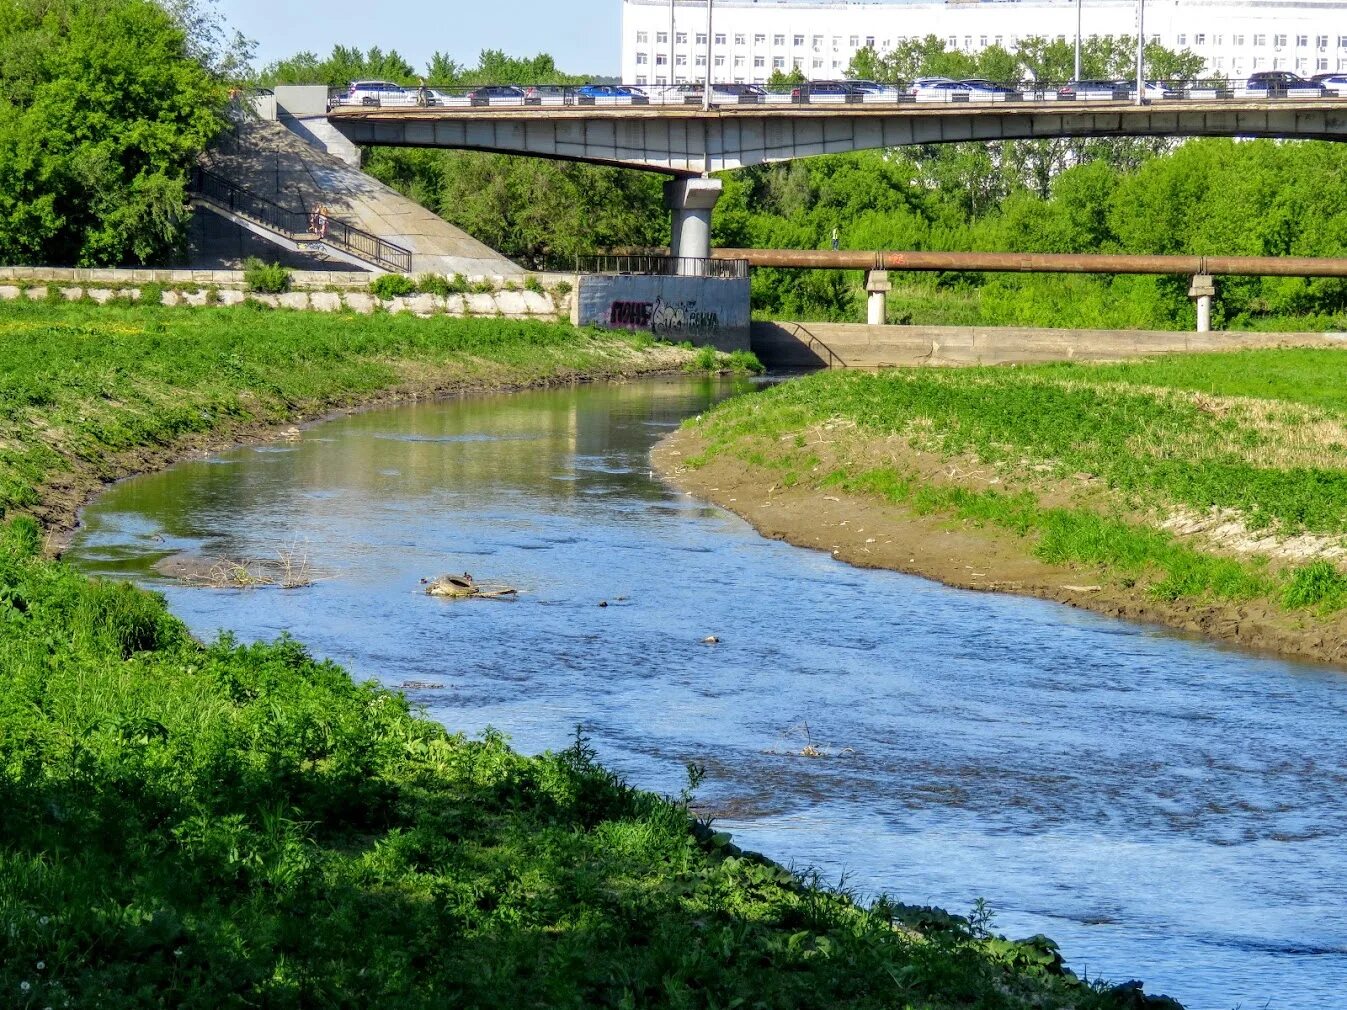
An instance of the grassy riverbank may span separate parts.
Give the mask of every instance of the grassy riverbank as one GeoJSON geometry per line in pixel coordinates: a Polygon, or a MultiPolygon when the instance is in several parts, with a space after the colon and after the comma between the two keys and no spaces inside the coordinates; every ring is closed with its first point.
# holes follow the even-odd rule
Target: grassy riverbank
{"type": "MultiPolygon", "coordinates": [[[[952,582],[1033,592],[1113,612],[1126,599],[1141,606],[1141,615],[1290,652],[1339,660],[1347,658],[1347,579],[1341,567],[1347,548],[1347,351],[1280,349],[1175,357],[1126,364],[820,374],[720,406],[685,433],[683,464],[695,471],[726,460],[750,467],[745,483],[762,492],[782,490],[898,507],[884,528],[871,530],[864,562],[909,568],[952,582]],[[963,569],[986,568],[975,549],[956,551],[946,572],[932,559],[918,566],[908,537],[886,553],[888,530],[915,518],[995,539],[1047,566],[1036,576],[1019,571],[1018,586],[999,585],[996,571],[983,571],[984,583],[972,582],[963,569]]],[[[727,492],[744,502],[755,500],[749,486],[727,492]]]]}
{"type": "Polygon", "coordinates": [[[42,554],[43,527],[28,512],[60,522],[86,487],[186,451],[320,412],[395,395],[629,374],[698,360],[691,352],[542,324],[398,318],[346,319],[253,310],[150,310],[31,305],[0,309],[0,475],[8,517],[0,526],[0,938],[0,1003],[17,1008],[439,1007],[1026,1007],[1131,1008],[1150,1005],[1131,988],[1106,993],[1064,974],[1050,941],[1008,942],[992,936],[982,915],[968,921],[883,900],[864,906],[741,851],[690,814],[685,800],[635,792],[597,764],[582,737],[567,752],[526,759],[495,736],[470,742],[412,711],[402,695],[353,680],[293,642],[198,644],[155,596],[119,584],[87,579],[42,554]]]}
{"type": "Polygon", "coordinates": [[[730,364],[724,355],[711,361],[685,348],[656,343],[647,337],[590,333],[556,323],[378,314],[367,316],[280,311],[254,307],[184,309],[9,303],[0,305],[0,515],[30,512],[52,527],[68,526],[81,503],[105,481],[153,468],[194,449],[216,446],[334,410],[378,401],[473,389],[496,389],[730,364]]]}

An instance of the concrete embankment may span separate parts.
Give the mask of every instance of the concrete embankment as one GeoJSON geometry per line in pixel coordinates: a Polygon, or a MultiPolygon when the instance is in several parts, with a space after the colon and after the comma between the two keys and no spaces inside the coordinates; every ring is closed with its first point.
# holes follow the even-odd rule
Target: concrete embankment
{"type": "Polygon", "coordinates": [[[1062,361],[1112,361],[1149,355],[1286,346],[1347,347],[1347,334],[1224,332],[1205,333],[1138,330],[1091,330],[991,327],[913,326],[783,322],[754,322],[751,334],[751,348],[768,369],[873,368],[935,365],[984,365],[1062,361]]]}

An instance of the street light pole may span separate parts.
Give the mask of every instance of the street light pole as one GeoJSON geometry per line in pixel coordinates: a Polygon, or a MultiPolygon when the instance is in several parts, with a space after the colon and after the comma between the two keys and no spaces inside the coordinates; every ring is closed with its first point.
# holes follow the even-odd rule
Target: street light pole
{"type": "Polygon", "coordinates": [[[671,86],[675,83],[674,67],[675,63],[675,0],[669,0],[668,62],[666,83],[671,86]]]}
{"type": "Polygon", "coordinates": [[[1137,0],[1137,27],[1138,31],[1136,61],[1137,96],[1136,103],[1139,107],[1145,104],[1145,90],[1144,67],[1145,58],[1144,9],[1144,0],[1137,0]]]}
{"type": "Polygon", "coordinates": [[[711,106],[712,82],[713,34],[713,0],[707,0],[707,31],[706,54],[706,69],[704,99],[703,105],[704,111],[709,111],[711,106]]]}
{"type": "Polygon", "coordinates": [[[1082,77],[1082,0],[1076,0],[1076,6],[1077,20],[1074,57],[1074,81],[1080,81],[1082,77]]]}

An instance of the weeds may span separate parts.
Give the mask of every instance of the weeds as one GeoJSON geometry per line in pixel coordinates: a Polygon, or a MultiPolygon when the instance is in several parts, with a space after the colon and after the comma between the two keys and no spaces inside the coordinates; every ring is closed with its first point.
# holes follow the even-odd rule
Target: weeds
{"type": "Polygon", "coordinates": [[[385,301],[414,294],[418,288],[417,283],[407,276],[400,274],[389,273],[380,275],[370,283],[370,291],[376,298],[385,301]]]}
{"type": "Polygon", "coordinates": [[[245,289],[250,292],[274,294],[284,293],[290,290],[292,282],[292,272],[278,263],[267,263],[256,257],[249,257],[244,263],[244,275],[245,289]]]}

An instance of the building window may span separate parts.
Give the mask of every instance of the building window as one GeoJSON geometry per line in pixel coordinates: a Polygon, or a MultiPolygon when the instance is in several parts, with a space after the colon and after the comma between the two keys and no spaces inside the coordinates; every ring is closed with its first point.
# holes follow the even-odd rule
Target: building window
{"type": "Polygon", "coordinates": [[[695,44],[699,47],[705,48],[707,42],[707,37],[706,33],[697,33],[695,39],[695,44]]]}
{"type": "Polygon", "coordinates": [[[979,41],[979,48],[986,48],[988,45],[988,36],[980,36],[979,41]]]}
{"type": "Polygon", "coordinates": [[[1308,47],[1308,35],[1296,35],[1296,43],[1297,47],[1308,47]]]}
{"type": "Polygon", "coordinates": [[[656,54],[655,61],[656,66],[666,66],[668,62],[667,55],[660,53],[661,54],[656,54]]]}
{"type": "Polygon", "coordinates": [[[798,70],[803,68],[804,61],[802,57],[794,57],[792,61],[793,68],[798,70]]]}
{"type": "Polygon", "coordinates": [[[745,66],[745,58],[741,55],[736,55],[734,58],[734,67],[737,69],[741,68],[745,66]]]}
{"type": "Polygon", "coordinates": [[[638,31],[636,34],[636,40],[637,44],[648,44],[648,32],[642,31],[638,31]]]}
{"type": "Polygon", "coordinates": [[[1328,45],[1328,36],[1324,35],[1318,35],[1316,38],[1316,47],[1322,51],[1327,49],[1328,45]]]}
{"type": "Polygon", "coordinates": [[[1220,34],[1214,35],[1213,44],[1217,47],[1221,47],[1224,43],[1224,36],[1220,34]]]}
{"type": "Polygon", "coordinates": [[[1328,71],[1328,59],[1323,57],[1316,58],[1316,71],[1328,71]]]}
{"type": "Polygon", "coordinates": [[[644,85],[648,84],[648,78],[644,75],[638,75],[636,79],[636,85],[644,85]]]}
{"type": "Polygon", "coordinates": [[[785,68],[785,57],[778,56],[773,58],[773,68],[777,70],[781,70],[785,68]]]}
{"type": "Polygon", "coordinates": [[[1347,48],[1347,35],[1338,36],[1338,49],[1347,48]]]}
{"type": "Polygon", "coordinates": [[[1274,46],[1278,48],[1286,47],[1287,43],[1287,34],[1276,34],[1274,37],[1274,46]]]}
{"type": "Polygon", "coordinates": [[[1187,43],[1187,35],[1182,33],[1177,35],[1177,45],[1181,46],[1185,46],[1187,43]]]}
{"type": "Polygon", "coordinates": [[[1276,57],[1273,61],[1273,70],[1285,70],[1287,62],[1285,57],[1276,57]]]}
{"type": "Polygon", "coordinates": [[[735,46],[744,46],[746,43],[746,35],[737,33],[734,37],[734,42],[735,46]]]}
{"type": "Polygon", "coordinates": [[[849,36],[849,48],[854,49],[859,49],[859,36],[849,36]]]}
{"type": "Polygon", "coordinates": [[[824,65],[824,61],[821,59],[814,59],[812,62],[812,68],[816,70],[822,69],[824,65]]]}
{"type": "Polygon", "coordinates": [[[1204,33],[1199,33],[1194,36],[1194,44],[1198,46],[1204,46],[1206,43],[1206,37],[1204,33]]]}
{"type": "Polygon", "coordinates": [[[780,48],[785,46],[785,34],[773,34],[773,47],[780,48]]]}
{"type": "Polygon", "coordinates": [[[648,65],[648,53],[643,52],[636,53],[635,61],[636,65],[648,65]]]}
{"type": "Polygon", "coordinates": [[[665,45],[668,43],[668,32],[658,32],[656,36],[656,44],[665,45]]]}
{"type": "Polygon", "coordinates": [[[723,33],[717,33],[715,36],[714,42],[716,46],[725,46],[727,43],[727,36],[723,33]]]}
{"type": "Polygon", "coordinates": [[[667,85],[668,81],[667,76],[661,75],[655,78],[656,85],[667,85]]]}
{"type": "Polygon", "coordinates": [[[719,68],[723,68],[725,64],[725,56],[716,55],[714,59],[714,65],[719,68]]]}
{"type": "Polygon", "coordinates": [[[706,67],[706,58],[704,54],[698,54],[695,58],[695,65],[698,67],[706,67]]]}
{"type": "Polygon", "coordinates": [[[1266,34],[1253,34],[1253,45],[1256,47],[1262,47],[1266,46],[1266,34]]]}
{"type": "Polygon", "coordinates": [[[754,56],[754,68],[763,68],[765,65],[765,58],[762,56],[754,56]]]}
{"type": "Polygon", "coordinates": [[[871,36],[867,36],[865,39],[865,46],[872,49],[875,47],[875,37],[871,36]]]}
{"type": "Polygon", "coordinates": [[[687,58],[685,54],[677,54],[675,57],[675,66],[683,67],[687,65],[687,58]]]}
{"type": "Polygon", "coordinates": [[[1232,37],[1232,44],[1236,46],[1244,46],[1244,34],[1234,34],[1232,37]]]}
{"type": "Polygon", "coordinates": [[[823,45],[823,36],[819,35],[814,35],[812,38],[812,47],[814,51],[820,51],[823,45]]]}
{"type": "Polygon", "coordinates": [[[805,36],[801,34],[797,34],[793,36],[793,46],[797,48],[803,47],[805,44],[805,36]]]}
{"type": "Polygon", "coordinates": [[[957,49],[958,44],[958,40],[956,36],[949,36],[948,39],[948,48],[953,49],[957,49]]]}
{"type": "Polygon", "coordinates": [[[754,45],[765,45],[766,41],[766,34],[754,34],[754,45]]]}
{"type": "Polygon", "coordinates": [[[676,45],[687,45],[688,37],[686,32],[677,32],[675,36],[676,45]]]}

